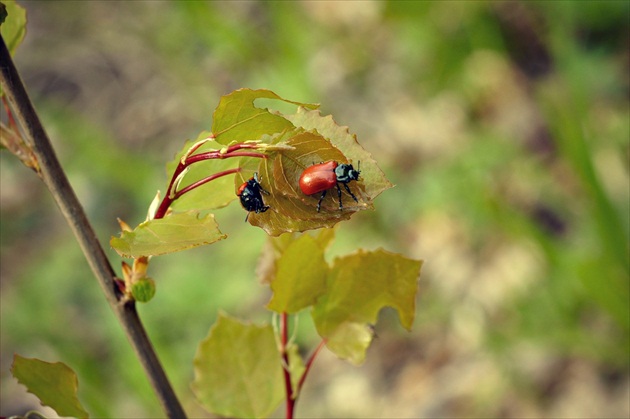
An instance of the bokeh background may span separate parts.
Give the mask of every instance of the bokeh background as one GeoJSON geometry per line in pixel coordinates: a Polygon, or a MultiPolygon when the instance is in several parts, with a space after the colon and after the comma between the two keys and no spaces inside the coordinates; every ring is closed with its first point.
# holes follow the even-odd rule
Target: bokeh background
{"type": "MultiPolygon", "coordinates": [[[[321,103],[322,112],[349,126],[396,186],[376,199],[376,211],[358,213],[340,227],[329,257],[379,247],[425,261],[413,332],[403,331],[393,311],[383,311],[365,365],[355,368],[324,351],[314,365],[297,408],[298,417],[629,417],[629,193],[630,3],[621,1],[497,2],[322,2],[185,2],[35,1],[22,3],[29,13],[28,34],[14,59],[81,201],[104,245],[118,232],[117,216],[134,225],[143,220],[156,189],[166,189],[165,165],[188,139],[211,127],[212,113],[222,95],[240,87],[267,88],[292,100],[321,103]]],[[[158,417],[162,414],[145,377],[66,224],[39,179],[5,151],[0,153],[1,265],[1,415],[17,414],[39,405],[9,374],[13,353],[67,363],[78,373],[80,398],[94,417],[158,417]]],[[[192,358],[220,310],[254,321],[269,320],[268,290],[257,282],[255,269],[266,234],[244,223],[244,211],[237,202],[216,212],[221,228],[230,238],[214,245],[153,259],[150,270],[159,287],[154,301],[140,307],[141,315],[177,392],[191,417],[209,417],[191,396],[192,358]]],[[[306,314],[300,317],[300,340],[306,349],[318,343],[306,314]]],[[[119,270],[120,258],[110,250],[112,264],[119,270]]]]}

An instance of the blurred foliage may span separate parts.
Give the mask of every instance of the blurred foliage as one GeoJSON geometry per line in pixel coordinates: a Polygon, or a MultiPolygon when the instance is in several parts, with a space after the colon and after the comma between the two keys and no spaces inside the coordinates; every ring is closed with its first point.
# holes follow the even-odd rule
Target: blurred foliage
{"type": "Polygon", "coordinates": [[[58,362],[50,363],[36,359],[19,357],[16,353],[11,369],[12,375],[32,393],[38,397],[42,404],[54,408],[59,415],[81,418],[88,418],[88,414],[82,407],[77,397],[78,380],[76,374],[64,364],[58,362]]]}
{"type": "MultiPolygon", "coordinates": [[[[362,212],[340,226],[329,257],[380,246],[425,261],[414,330],[409,334],[396,325],[394,311],[382,314],[364,367],[357,369],[322,353],[305,385],[297,415],[322,417],[523,416],[628,416],[629,290],[629,120],[630,6],[628,2],[90,2],[27,2],[28,34],[15,55],[16,63],[70,178],[103,244],[118,230],[116,216],[132,224],[143,220],[156,189],[166,189],[164,166],[190,137],[211,126],[211,113],[221,95],[241,87],[268,88],[289,99],[322,104],[322,115],[333,114],[339,125],[347,125],[396,186],[375,200],[375,212],[362,212]]],[[[23,413],[36,405],[8,374],[12,353],[65,362],[79,375],[79,399],[95,417],[144,417],[161,415],[157,403],[78,248],[39,180],[7,152],[0,155],[1,236],[1,414],[23,413]]],[[[158,293],[140,312],[167,371],[190,416],[203,416],[189,389],[194,351],[221,309],[240,317],[267,319],[268,290],[255,282],[255,264],[266,234],[244,223],[238,202],[216,212],[217,222],[229,238],[207,247],[154,259],[150,268],[158,293]]],[[[300,321],[300,339],[313,343],[312,323],[300,321]]]]}

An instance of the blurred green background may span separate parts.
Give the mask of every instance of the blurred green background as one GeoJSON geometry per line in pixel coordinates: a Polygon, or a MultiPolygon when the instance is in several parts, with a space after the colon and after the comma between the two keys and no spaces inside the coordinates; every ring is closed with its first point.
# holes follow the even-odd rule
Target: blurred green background
{"type": "MultiPolygon", "coordinates": [[[[330,258],[361,248],[382,248],[425,260],[413,333],[404,332],[392,311],[383,312],[365,366],[352,367],[324,351],[314,365],[297,408],[297,417],[626,417],[630,416],[629,331],[629,131],[630,3],[621,1],[541,2],[108,2],[22,2],[29,14],[28,33],[14,60],[82,203],[104,245],[118,232],[117,216],[134,225],[143,220],[156,189],[166,189],[165,165],[189,138],[208,128],[220,96],[240,87],[267,88],[290,100],[318,103],[342,125],[348,125],[396,186],[376,199],[376,211],[359,213],[339,227],[330,258]]],[[[9,374],[13,354],[68,363],[79,375],[79,396],[94,417],[157,417],[162,414],[147,381],[66,224],[39,179],[6,152],[0,153],[1,219],[1,415],[12,415],[39,406],[9,374]]],[[[154,300],[138,309],[166,369],[190,417],[208,416],[194,401],[190,388],[193,354],[221,309],[246,319],[267,320],[268,290],[257,282],[255,270],[265,233],[244,223],[244,211],[235,203],[217,212],[218,223],[229,238],[214,245],[154,259],[149,270],[159,286],[154,300]]],[[[300,316],[301,339],[306,349],[317,344],[307,315],[300,316]]],[[[119,271],[121,259],[110,250],[111,262],[119,271]]]]}

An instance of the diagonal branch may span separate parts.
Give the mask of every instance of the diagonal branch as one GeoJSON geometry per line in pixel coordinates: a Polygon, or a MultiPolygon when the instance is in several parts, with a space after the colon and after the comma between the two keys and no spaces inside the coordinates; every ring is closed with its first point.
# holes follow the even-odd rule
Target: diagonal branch
{"type": "Polygon", "coordinates": [[[172,418],[185,418],[185,413],[171,386],[140,320],[134,302],[123,303],[119,301],[119,294],[114,284],[115,274],[58,160],[48,137],[28,96],[3,39],[0,36],[0,81],[2,89],[14,111],[16,118],[24,130],[26,144],[31,147],[40,167],[42,179],[48,188],[77,239],[83,252],[109,303],[117,316],[155,391],[166,414],[172,418]]]}

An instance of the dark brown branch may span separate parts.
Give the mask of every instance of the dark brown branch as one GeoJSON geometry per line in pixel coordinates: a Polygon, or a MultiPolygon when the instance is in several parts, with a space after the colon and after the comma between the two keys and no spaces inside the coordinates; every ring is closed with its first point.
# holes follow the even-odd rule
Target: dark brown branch
{"type": "Polygon", "coordinates": [[[115,274],[59,162],[49,139],[28,96],[3,39],[0,36],[0,80],[2,89],[25,133],[25,140],[32,149],[41,169],[41,176],[75,235],[85,256],[105,295],[109,304],[115,312],[143,367],[167,415],[172,418],[185,418],[185,413],[171,386],[140,320],[133,302],[121,303],[114,284],[115,274]]]}

